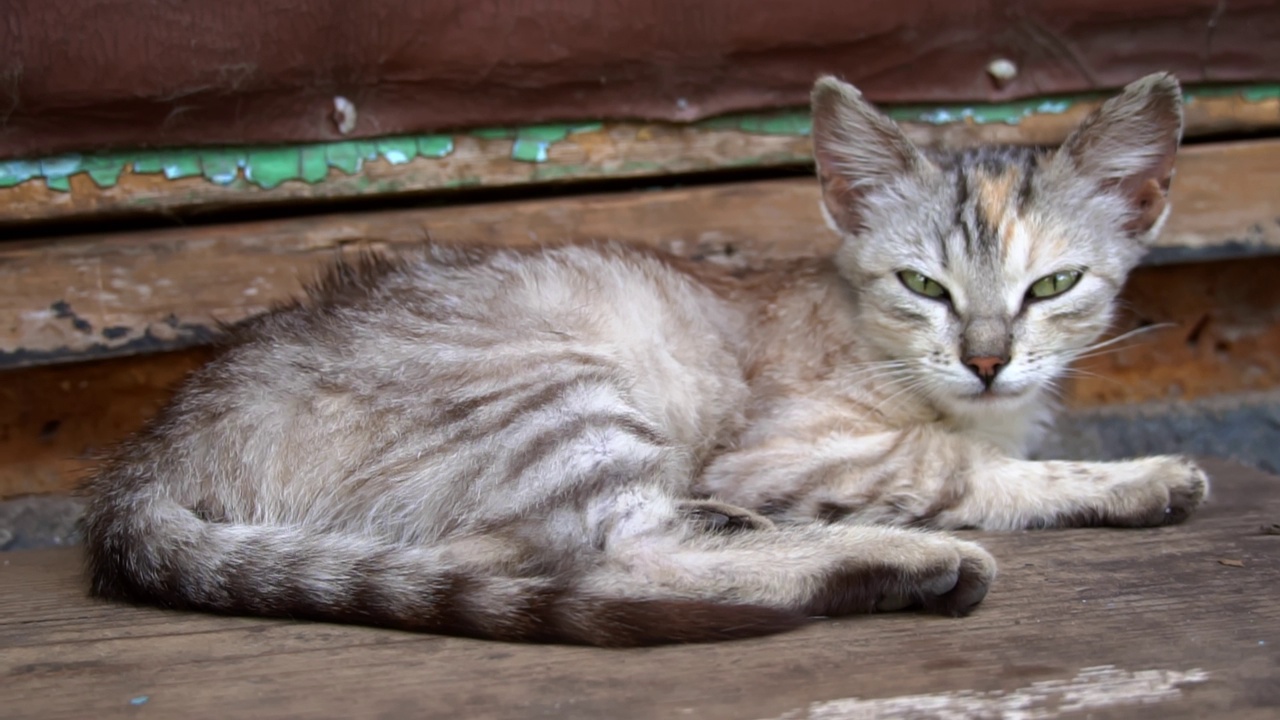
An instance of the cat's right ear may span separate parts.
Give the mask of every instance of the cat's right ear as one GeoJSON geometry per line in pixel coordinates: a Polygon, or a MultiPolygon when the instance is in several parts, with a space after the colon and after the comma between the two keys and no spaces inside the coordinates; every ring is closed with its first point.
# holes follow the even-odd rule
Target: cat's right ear
{"type": "Polygon", "coordinates": [[[868,102],[856,88],[831,76],[824,76],[816,82],[811,97],[814,153],[827,219],[837,232],[856,235],[863,227],[865,203],[869,194],[906,176],[920,172],[929,163],[897,125],[868,102]]]}

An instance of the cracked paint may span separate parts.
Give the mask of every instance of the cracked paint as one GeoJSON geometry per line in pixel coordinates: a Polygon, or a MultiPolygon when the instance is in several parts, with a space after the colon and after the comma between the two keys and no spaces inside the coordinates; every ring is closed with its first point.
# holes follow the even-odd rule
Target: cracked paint
{"type": "MultiPolygon", "coordinates": [[[[365,162],[381,158],[393,165],[449,157],[455,150],[455,136],[435,134],[300,145],[239,148],[206,148],[121,152],[83,155],[71,153],[41,159],[0,161],[0,190],[42,178],[50,190],[70,192],[70,178],[84,172],[98,188],[112,188],[127,168],[136,174],[162,174],[169,180],[198,177],[220,186],[230,186],[240,180],[265,190],[293,180],[311,184],[323,182],[333,169],[351,176],[360,173],[365,162]]],[[[1105,94],[1095,93],[1069,97],[986,104],[889,106],[884,109],[895,120],[940,125],[965,122],[1017,124],[1030,116],[1065,113],[1077,102],[1100,99],[1105,94]]],[[[551,147],[577,133],[598,132],[604,128],[601,122],[543,124],[516,128],[479,128],[461,135],[487,141],[512,140],[510,156],[513,161],[540,164],[548,162],[551,147]]],[[[812,125],[806,109],[722,116],[693,124],[694,129],[727,130],[763,135],[808,136],[812,125]]],[[[1236,95],[1248,103],[1280,99],[1280,85],[1204,87],[1187,90],[1183,101],[1236,95]]],[[[538,174],[555,178],[557,165],[546,165],[538,174]]],[[[458,186],[470,184],[470,179],[459,179],[458,186]]]]}

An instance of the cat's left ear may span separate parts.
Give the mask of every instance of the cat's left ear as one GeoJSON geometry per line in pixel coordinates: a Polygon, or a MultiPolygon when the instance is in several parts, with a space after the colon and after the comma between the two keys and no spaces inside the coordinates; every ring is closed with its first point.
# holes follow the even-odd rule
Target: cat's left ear
{"type": "Polygon", "coordinates": [[[856,88],[831,76],[824,76],[816,82],[811,95],[814,152],[826,216],[837,232],[856,235],[862,228],[868,198],[877,190],[893,184],[905,177],[922,172],[931,165],[896,124],[868,102],[856,88]]]}
{"type": "Polygon", "coordinates": [[[1169,211],[1168,194],[1174,172],[1174,163],[1183,128],[1181,87],[1175,77],[1167,73],[1157,73],[1133,82],[1083,121],[1062,146],[1055,161],[1070,164],[1075,173],[1102,191],[1115,194],[1126,206],[1125,231],[1142,242],[1149,242],[1160,229],[1169,211]]]}

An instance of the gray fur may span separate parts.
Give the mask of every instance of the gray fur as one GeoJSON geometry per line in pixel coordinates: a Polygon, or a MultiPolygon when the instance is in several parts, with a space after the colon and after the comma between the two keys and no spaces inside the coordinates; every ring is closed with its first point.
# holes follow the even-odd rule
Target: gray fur
{"type": "Polygon", "coordinates": [[[427,245],[421,252],[337,267],[299,302],[257,318],[236,331],[223,355],[190,378],[157,420],[108,459],[90,484],[85,526],[93,591],[98,595],[198,610],[345,621],[501,639],[621,645],[720,639],[778,631],[810,617],[913,607],[961,615],[981,600],[995,575],[994,560],[980,547],[936,532],[892,526],[1019,528],[1089,524],[1150,525],[1182,520],[1205,495],[1204,474],[1181,457],[1156,457],[1117,464],[1021,460],[1048,414],[1045,393],[1074,356],[1088,350],[1108,324],[1116,291],[1164,213],[1162,202],[1180,118],[1169,118],[1172,80],[1141,80],[1094,116],[1062,152],[988,148],[951,155],[921,152],[849,86],[824,78],[815,87],[815,142],[826,211],[844,240],[838,255],[740,276],[637,248],[605,243],[524,250],[427,245]],[[1038,275],[1065,267],[1084,269],[1083,280],[1063,296],[1028,302],[1026,290],[1038,275]],[[897,275],[916,270],[947,285],[946,299],[914,295],[897,275]],[[980,381],[966,366],[975,352],[1005,358],[998,375],[980,381]]]}

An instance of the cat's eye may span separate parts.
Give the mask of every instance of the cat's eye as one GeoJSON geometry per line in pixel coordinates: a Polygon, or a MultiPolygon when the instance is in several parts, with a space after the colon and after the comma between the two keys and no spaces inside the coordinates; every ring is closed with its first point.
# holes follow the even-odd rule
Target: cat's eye
{"type": "Polygon", "coordinates": [[[944,286],[936,281],[916,271],[906,270],[898,273],[898,277],[905,287],[917,294],[932,299],[945,299],[950,295],[944,286]]]}
{"type": "Polygon", "coordinates": [[[1030,287],[1027,293],[1028,298],[1043,299],[1061,295],[1076,285],[1082,277],[1082,272],[1077,270],[1062,270],[1043,277],[1035,281],[1030,287]]]}

